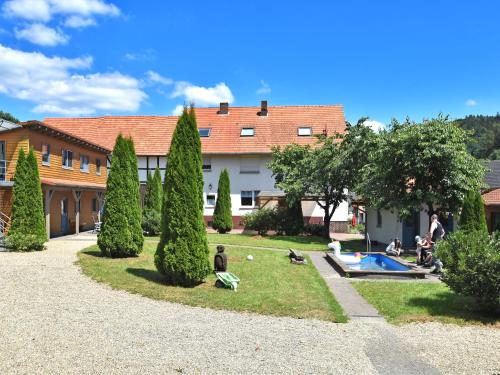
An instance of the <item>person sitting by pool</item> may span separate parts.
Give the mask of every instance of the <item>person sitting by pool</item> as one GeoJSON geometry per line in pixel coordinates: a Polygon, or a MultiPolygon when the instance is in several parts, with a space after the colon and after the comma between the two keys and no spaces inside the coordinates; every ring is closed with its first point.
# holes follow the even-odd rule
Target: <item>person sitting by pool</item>
{"type": "Polygon", "coordinates": [[[427,251],[431,249],[430,233],[427,233],[424,238],[421,238],[418,234],[415,238],[416,244],[417,259],[416,260],[417,265],[423,264],[427,255],[427,251]]]}
{"type": "Polygon", "coordinates": [[[397,238],[396,238],[387,246],[386,251],[386,253],[389,255],[400,256],[400,255],[403,251],[401,241],[397,238]]]}

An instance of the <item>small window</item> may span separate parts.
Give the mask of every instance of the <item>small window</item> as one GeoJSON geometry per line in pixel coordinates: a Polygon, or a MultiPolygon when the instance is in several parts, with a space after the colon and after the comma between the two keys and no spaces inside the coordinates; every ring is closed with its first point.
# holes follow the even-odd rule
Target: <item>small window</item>
{"type": "Polygon", "coordinates": [[[208,172],[210,172],[212,168],[211,167],[211,158],[203,158],[202,165],[202,167],[203,171],[208,172]]]}
{"type": "Polygon", "coordinates": [[[209,206],[215,206],[216,202],[216,198],[215,194],[207,194],[206,199],[206,205],[209,206]]]}
{"type": "Polygon", "coordinates": [[[312,128],[310,127],[299,127],[298,130],[298,136],[311,136],[312,134],[312,128]]]}
{"type": "Polygon", "coordinates": [[[97,212],[98,210],[98,200],[95,198],[93,198],[92,201],[92,212],[97,212]]]}
{"type": "Polygon", "coordinates": [[[80,171],[83,172],[89,172],[89,157],[86,155],[80,155],[80,171]]]}
{"type": "Polygon", "coordinates": [[[251,191],[241,191],[241,206],[253,207],[253,192],[251,191]]]}
{"type": "Polygon", "coordinates": [[[73,167],[72,165],[73,157],[73,153],[72,151],[63,149],[62,152],[62,167],[65,168],[69,169],[73,167]]]}
{"type": "Polygon", "coordinates": [[[255,130],[256,129],[248,127],[250,128],[242,128],[241,131],[240,136],[245,137],[250,137],[254,136],[255,132],[255,130]]]}
{"type": "Polygon", "coordinates": [[[202,137],[209,137],[211,132],[211,128],[199,128],[199,136],[202,137]]]}
{"type": "Polygon", "coordinates": [[[260,173],[260,159],[255,157],[242,157],[240,160],[240,173],[243,174],[256,174],[260,173]]]}
{"type": "Polygon", "coordinates": [[[96,175],[101,175],[101,161],[100,159],[96,159],[96,175]]]}
{"type": "Polygon", "coordinates": [[[42,165],[50,166],[50,144],[42,144],[42,165]]]}
{"type": "Polygon", "coordinates": [[[246,207],[255,207],[257,203],[257,201],[256,203],[257,197],[260,192],[261,191],[255,190],[257,191],[241,191],[241,206],[246,207]]]}
{"type": "Polygon", "coordinates": [[[381,210],[379,209],[377,209],[377,227],[382,227],[382,219],[381,210]]]}

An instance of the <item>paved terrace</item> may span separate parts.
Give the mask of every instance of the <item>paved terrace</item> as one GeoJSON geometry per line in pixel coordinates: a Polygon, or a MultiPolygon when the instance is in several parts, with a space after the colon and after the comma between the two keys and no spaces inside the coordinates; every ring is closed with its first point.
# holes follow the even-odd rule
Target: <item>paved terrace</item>
{"type": "Polygon", "coordinates": [[[153,300],[115,290],[95,282],[83,275],[75,264],[77,251],[96,242],[94,236],[81,235],[53,240],[48,244],[48,250],[40,253],[0,253],[0,374],[105,374],[180,373],[273,374],[283,373],[294,374],[310,373],[321,374],[491,374],[500,372],[500,330],[477,327],[446,326],[434,323],[390,326],[381,319],[353,320],[347,324],[337,324],[313,320],[302,320],[245,314],[191,307],[153,300]]]}

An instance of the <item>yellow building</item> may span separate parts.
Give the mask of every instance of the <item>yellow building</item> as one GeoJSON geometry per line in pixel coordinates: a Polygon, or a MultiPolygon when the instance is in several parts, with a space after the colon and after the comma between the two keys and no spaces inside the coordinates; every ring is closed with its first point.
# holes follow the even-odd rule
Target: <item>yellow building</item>
{"type": "Polygon", "coordinates": [[[107,160],[110,150],[71,135],[38,121],[32,121],[16,124],[0,119],[0,222],[4,230],[8,229],[11,212],[12,200],[12,188],[14,184],[14,175],[19,152],[22,148],[27,153],[32,148],[37,159],[44,198],[44,205],[47,233],[49,237],[73,233],[93,228],[94,222],[99,220],[99,212],[103,202],[107,176],[107,160]]]}

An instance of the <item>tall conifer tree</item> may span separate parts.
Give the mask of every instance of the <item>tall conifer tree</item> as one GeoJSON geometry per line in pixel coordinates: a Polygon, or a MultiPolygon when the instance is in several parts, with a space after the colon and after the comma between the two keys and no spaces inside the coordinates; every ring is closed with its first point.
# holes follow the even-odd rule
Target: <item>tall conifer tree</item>
{"type": "Polygon", "coordinates": [[[138,173],[138,167],[137,158],[134,145],[132,138],[125,138],[127,161],[127,177],[126,181],[127,187],[125,191],[126,199],[128,203],[126,207],[128,217],[129,225],[133,240],[137,247],[139,254],[143,248],[144,239],[142,227],[142,215],[140,201],[140,185],[138,173]]]}
{"type": "Polygon", "coordinates": [[[13,191],[13,200],[11,226],[7,240],[8,246],[15,250],[22,251],[42,250],[47,239],[44,216],[43,197],[37,162],[33,149],[30,149],[27,158],[21,148],[16,166],[13,191]]]}
{"type": "Polygon", "coordinates": [[[220,233],[226,233],[232,230],[232,225],[231,199],[230,194],[230,182],[229,175],[227,169],[224,169],[221,173],[219,177],[217,196],[216,204],[214,212],[213,221],[213,228],[217,230],[220,233]]]}
{"type": "Polygon", "coordinates": [[[133,237],[129,223],[129,209],[127,208],[130,203],[130,195],[126,190],[131,188],[128,180],[130,176],[129,170],[130,164],[128,151],[130,147],[120,133],[117,138],[112,154],[110,171],[107,182],[106,199],[102,220],[102,229],[98,237],[98,245],[103,255],[111,257],[121,257],[136,256],[140,251],[133,237]]]}
{"type": "Polygon", "coordinates": [[[165,178],[162,217],[162,232],[155,256],[155,266],[165,276],[167,283],[189,286],[202,282],[210,271],[210,264],[208,258],[208,247],[203,217],[203,185],[201,144],[196,123],[194,109],[185,108],[179,119],[172,139],[165,178]]]}
{"type": "Polygon", "coordinates": [[[473,231],[478,230],[487,231],[487,226],[484,207],[484,203],[480,194],[479,191],[471,191],[466,197],[463,204],[461,213],[460,218],[459,226],[461,230],[469,231],[473,231]]]}

